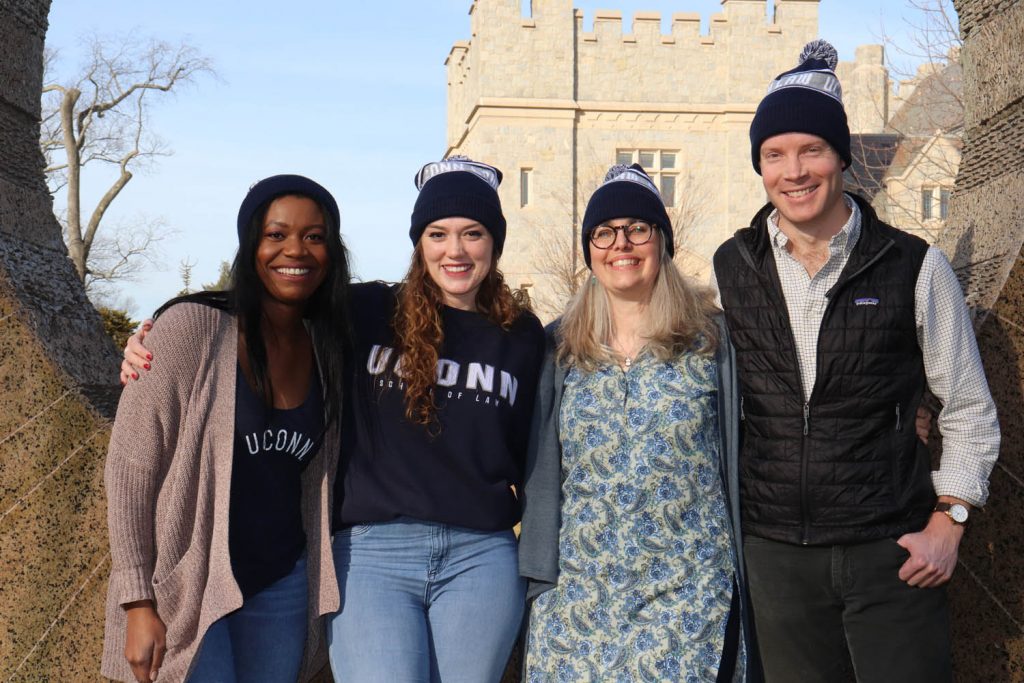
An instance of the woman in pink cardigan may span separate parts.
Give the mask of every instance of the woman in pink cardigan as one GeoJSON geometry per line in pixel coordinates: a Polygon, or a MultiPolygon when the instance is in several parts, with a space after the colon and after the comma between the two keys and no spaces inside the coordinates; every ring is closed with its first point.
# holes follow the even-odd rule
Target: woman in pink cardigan
{"type": "Polygon", "coordinates": [[[338,609],[338,588],[331,554],[329,497],[338,448],[337,423],[341,408],[342,358],[347,342],[347,252],[340,238],[338,205],[327,190],[305,177],[285,175],[264,179],[250,189],[238,213],[239,252],[232,269],[232,289],[182,297],[165,305],[145,342],[161,359],[144,378],[125,387],[113,429],[105,471],[112,561],[102,674],[122,681],[295,681],[316,648],[322,629],[310,627],[320,616],[338,609]]]}

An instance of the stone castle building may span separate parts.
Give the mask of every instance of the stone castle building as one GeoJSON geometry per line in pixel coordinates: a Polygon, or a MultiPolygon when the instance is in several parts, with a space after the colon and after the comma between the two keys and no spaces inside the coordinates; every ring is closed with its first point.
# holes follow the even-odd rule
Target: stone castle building
{"type": "MultiPolygon", "coordinates": [[[[764,0],[722,0],[722,12],[711,17],[709,33],[702,35],[700,14],[674,13],[669,34],[662,33],[660,14],[641,12],[625,23],[620,12],[598,11],[593,18],[593,31],[585,31],[583,12],[572,8],[572,0],[473,0],[470,8],[471,40],[454,44],[446,61],[448,76],[447,154],[461,153],[493,163],[506,173],[500,192],[510,231],[501,265],[511,287],[526,287],[542,315],[552,316],[566,297],[566,280],[582,266],[578,230],[588,197],[614,162],[640,162],[658,182],[677,228],[677,255],[686,272],[707,276],[711,254],[734,230],[747,224],[766,196],[751,166],[747,128],[771,78],[795,65],[803,45],[818,37],[819,0],[776,0],[772,17],[764,0]]],[[[881,46],[861,46],[853,61],[838,66],[852,133],[867,135],[885,134],[894,98],[881,46]]]]}

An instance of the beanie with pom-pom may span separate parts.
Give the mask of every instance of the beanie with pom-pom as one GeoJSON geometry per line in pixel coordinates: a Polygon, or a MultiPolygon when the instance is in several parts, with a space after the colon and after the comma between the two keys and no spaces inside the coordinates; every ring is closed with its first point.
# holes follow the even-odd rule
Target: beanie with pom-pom
{"type": "Polygon", "coordinates": [[[591,269],[590,237],[595,227],[608,220],[619,218],[631,218],[648,222],[660,230],[669,257],[674,255],[674,237],[672,225],[663,200],[653,180],[639,164],[626,165],[616,164],[609,169],[602,184],[593,194],[589,200],[583,217],[581,235],[583,256],[587,267],[591,269]]]}
{"type": "Polygon", "coordinates": [[[419,193],[415,202],[410,225],[409,236],[414,246],[419,242],[427,226],[433,222],[444,218],[461,217],[477,221],[487,229],[493,240],[495,257],[502,252],[506,234],[507,225],[502,210],[498,189],[503,176],[497,168],[462,155],[453,155],[444,160],[425,164],[413,179],[419,193]]]}
{"type": "Polygon", "coordinates": [[[752,162],[756,172],[760,174],[760,153],[762,144],[769,138],[783,133],[800,132],[819,136],[828,142],[848,167],[851,163],[850,136],[846,113],[842,101],[842,89],[834,71],[839,58],[834,47],[825,40],[815,40],[805,46],[799,57],[799,66],[776,77],[770,84],[766,95],[759,104],[750,128],[752,162]]]}

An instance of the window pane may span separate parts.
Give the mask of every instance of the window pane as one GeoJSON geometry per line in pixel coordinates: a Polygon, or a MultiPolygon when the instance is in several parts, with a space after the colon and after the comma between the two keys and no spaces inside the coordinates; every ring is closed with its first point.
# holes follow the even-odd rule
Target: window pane
{"type": "Polygon", "coordinates": [[[661,178],[660,187],[662,198],[666,206],[676,206],[675,195],[676,175],[663,174],[661,178]]]}
{"type": "Polygon", "coordinates": [[[641,151],[639,154],[639,162],[642,167],[646,170],[650,170],[655,168],[654,163],[654,152],[641,151]]]}
{"type": "Polygon", "coordinates": [[[676,168],[676,153],[672,152],[661,151],[661,169],[672,169],[676,168]]]}
{"type": "Polygon", "coordinates": [[[921,191],[921,213],[922,219],[931,219],[933,216],[933,207],[932,209],[933,194],[931,188],[923,188],[921,191]]]}
{"type": "Polygon", "coordinates": [[[616,159],[616,164],[629,165],[633,163],[633,152],[628,150],[626,151],[621,151],[621,150],[617,152],[616,159]]]}
{"type": "Polygon", "coordinates": [[[530,196],[530,177],[531,173],[529,169],[521,169],[520,175],[521,195],[520,201],[521,205],[525,207],[529,204],[530,196]]]}
{"type": "Polygon", "coordinates": [[[948,213],[950,197],[950,192],[947,188],[940,190],[940,218],[944,220],[948,217],[948,213]]]}

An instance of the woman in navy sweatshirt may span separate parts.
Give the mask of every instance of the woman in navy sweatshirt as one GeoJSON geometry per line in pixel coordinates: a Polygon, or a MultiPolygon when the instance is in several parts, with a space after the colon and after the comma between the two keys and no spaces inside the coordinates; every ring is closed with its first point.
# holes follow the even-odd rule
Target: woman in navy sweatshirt
{"type": "Polygon", "coordinates": [[[351,394],[346,409],[334,506],[334,552],[342,595],[342,610],[330,620],[328,632],[332,669],[337,679],[348,681],[498,681],[520,626],[526,588],[518,573],[514,527],[521,509],[512,487],[520,488],[532,402],[543,348],[543,331],[537,318],[518,304],[496,267],[503,246],[506,226],[496,191],[502,175],[497,169],[462,157],[425,165],[415,179],[419,192],[411,220],[412,262],[404,281],[396,287],[378,283],[354,285],[353,318],[355,343],[351,394]]]}

